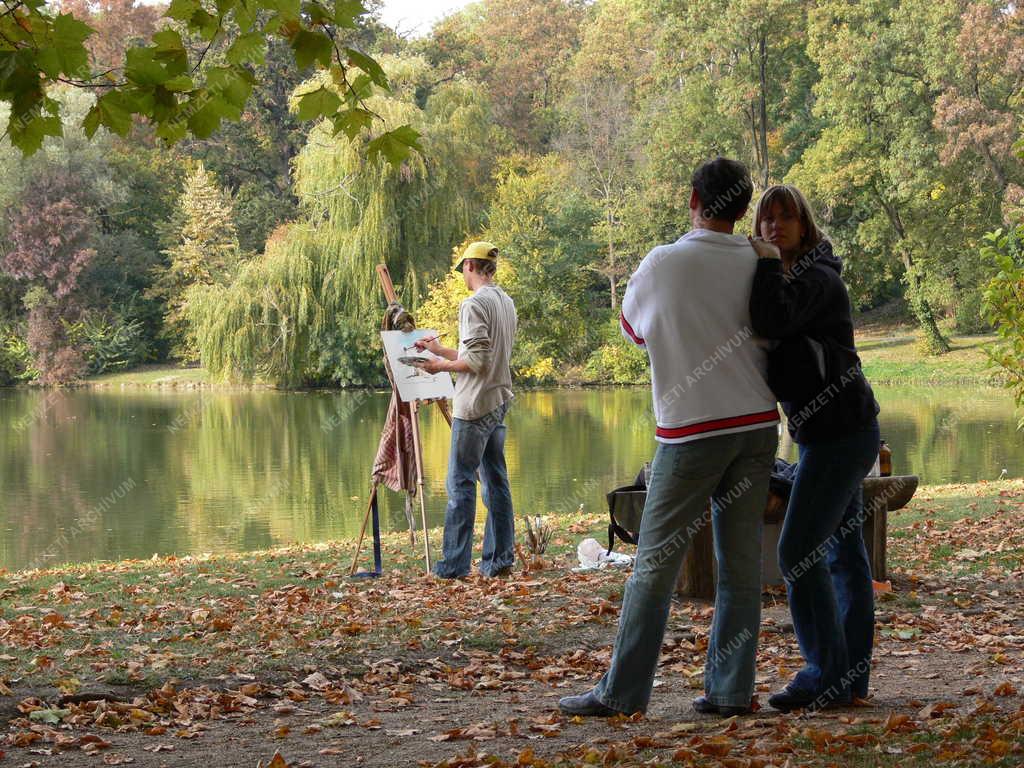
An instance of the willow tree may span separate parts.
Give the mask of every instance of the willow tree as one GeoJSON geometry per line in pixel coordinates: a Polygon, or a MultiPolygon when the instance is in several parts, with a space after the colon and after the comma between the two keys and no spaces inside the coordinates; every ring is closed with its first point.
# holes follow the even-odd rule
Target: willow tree
{"type": "MultiPolygon", "coordinates": [[[[478,226],[496,147],[501,141],[490,118],[488,103],[477,84],[459,79],[435,86],[436,76],[421,57],[383,59],[394,89],[390,95],[369,97],[368,106],[384,119],[384,126],[406,124],[421,134],[424,153],[410,155],[399,167],[371,158],[364,145],[333,134],[335,126],[326,120],[315,126],[293,165],[294,189],[300,203],[300,218],[278,230],[269,240],[264,254],[246,266],[230,287],[195,291],[190,304],[204,363],[218,379],[247,379],[257,375],[283,386],[322,382],[355,383],[379,378],[373,331],[383,306],[374,265],[386,262],[407,305],[415,309],[426,286],[448,266],[451,247],[478,226]]],[[[329,77],[318,76],[298,87],[291,103],[300,116],[340,96],[329,77]]]]}

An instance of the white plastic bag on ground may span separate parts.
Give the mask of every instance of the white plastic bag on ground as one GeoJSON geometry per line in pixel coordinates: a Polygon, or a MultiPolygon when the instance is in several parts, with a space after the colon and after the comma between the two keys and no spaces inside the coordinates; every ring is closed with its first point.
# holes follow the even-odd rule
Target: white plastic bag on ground
{"type": "Polygon", "coordinates": [[[633,557],[622,553],[612,552],[610,553],[605,549],[594,538],[587,538],[580,542],[577,549],[578,558],[580,565],[572,570],[577,572],[612,567],[626,568],[633,564],[633,557]]]}
{"type": "Polygon", "coordinates": [[[606,550],[593,538],[586,538],[578,544],[577,553],[581,569],[594,569],[598,568],[602,555],[606,555],[606,550]]]}

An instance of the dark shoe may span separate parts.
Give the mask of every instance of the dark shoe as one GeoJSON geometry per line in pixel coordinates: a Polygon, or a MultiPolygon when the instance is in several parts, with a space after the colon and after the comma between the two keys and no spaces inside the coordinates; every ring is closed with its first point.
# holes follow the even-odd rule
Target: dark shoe
{"type": "Polygon", "coordinates": [[[485,576],[492,578],[506,578],[512,575],[513,570],[512,566],[505,566],[496,570],[489,574],[482,574],[485,576]]]}
{"type": "Polygon", "coordinates": [[[773,694],[768,699],[768,705],[775,709],[784,712],[788,712],[797,709],[807,708],[814,700],[814,695],[808,692],[794,690],[787,687],[781,691],[773,694]]]}
{"type": "Polygon", "coordinates": [[[470,574],[468,573],[448,575],[439,573],[436,571],[431,571],[429,575],[435,579],[444,580],[454,580],[465,581],[469,578],[470,574]]]}
{"type": "Polygon", "coordinates": [[[592,690],[580,695],[564,697],[559,700],[559,709],[565,714],[579,716],[592,716],[611,717],[621,713],[603,704],[597,697],[596,693],[592,690]]]}
{"type": "Polygon", "coordinates": [[[751,707],[747,707],[727,705],[717,705],[708,700],[706,696],[700,696],[693,700],[692,704],[695,710],[701,714],[715,714],[726,717],[748,714],[752,711],[751,707]]]}
{"type": "Polygon", "coordinates": [[[781,691],[769,697],[768,704],[773,708],[785,712],[800,709],[818,710],[839,708],[851,705],[849,696],[844,698],[828,696],[828,692],[817,694],[787,687],[781,691]]]}

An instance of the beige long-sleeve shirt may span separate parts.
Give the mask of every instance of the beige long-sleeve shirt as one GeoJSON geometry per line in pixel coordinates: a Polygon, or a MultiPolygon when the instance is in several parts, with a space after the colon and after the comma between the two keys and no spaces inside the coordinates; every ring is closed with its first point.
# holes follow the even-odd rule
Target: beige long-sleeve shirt
{"type": "Polygon", "coordinates": [[[459,312],[459,340],[458,355],[472,370],[456,376],[453,413],[456,418],[471,420],[480,418],[512,398],[510,360],[517,323],[517,316],[513,300],[496,284],[486,284],[461,302],[459,312]]]}

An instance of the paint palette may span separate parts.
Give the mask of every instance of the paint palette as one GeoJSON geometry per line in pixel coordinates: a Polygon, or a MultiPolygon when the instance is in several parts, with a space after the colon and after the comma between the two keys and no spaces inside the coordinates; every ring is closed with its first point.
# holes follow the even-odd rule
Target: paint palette
{"type": "Polygon", "coordinates": [[[402,356],[397,359],[402,364],[414,367],[420,367],[430,359],[426,357],[416,356],[402,356]]]}

